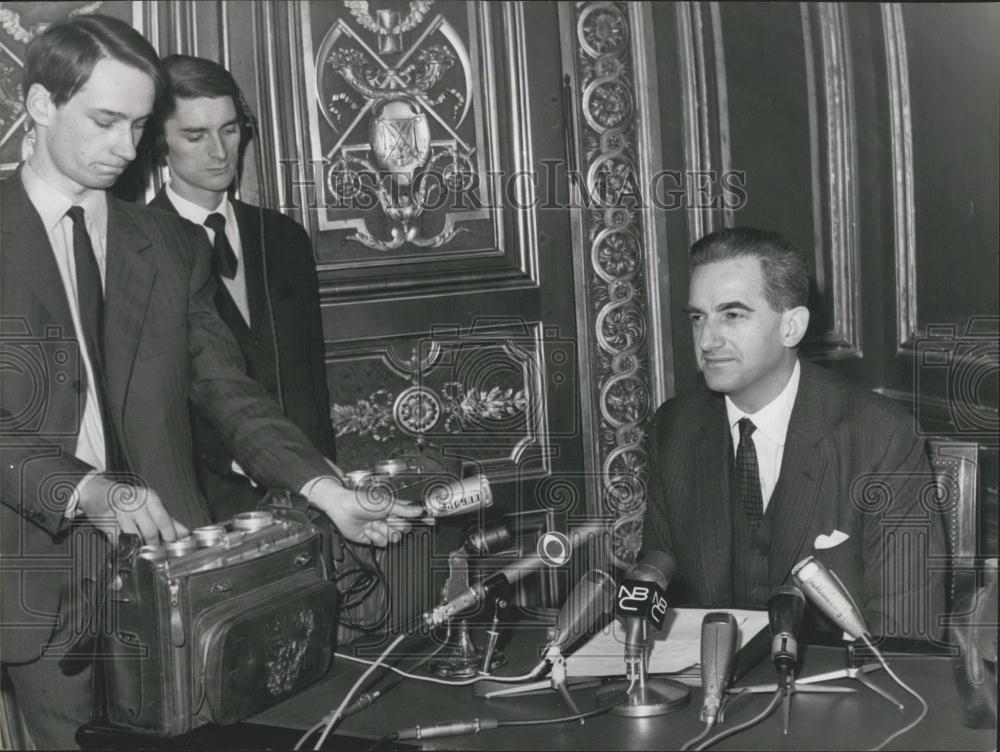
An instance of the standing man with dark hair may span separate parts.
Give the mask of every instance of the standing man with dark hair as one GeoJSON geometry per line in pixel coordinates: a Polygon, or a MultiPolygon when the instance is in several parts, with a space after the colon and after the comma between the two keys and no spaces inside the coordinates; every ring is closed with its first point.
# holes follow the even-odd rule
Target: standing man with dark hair
{"type": "Polygon", "coordinates": [[[146,541],[171,540],[210,520],[193,469],[188,399],[207,415],[247,470],[268,485],[299,490],[330,517],[347,539],[384,545],[408,525],[388,512],[415,517],[420,508],[366,508],[330,474],[330,465],[245,372],[239,349],[217,313],[204,233],[178,218],[115,200],[106,191],[136,155],[135,148],[164,84],[155,51],[139,33],[120,20],[90,14],[54,24],[32,41],[26,55],[23,86],[26,111],[38,133],[34,152],[0,190],[0,351],[5,367],[0,389],[2,457],[0,463],[0,540],[3,558],[0,635],[3,663],[34,741],[42,748],[72,748],[76,728],[90,718],[90,665],[60,660],[72,648],[85,648],[96,593],[80,583],[99,579],[94,566],[102,541],[123,531],[140,533],[146,541]]]}
{"type": "MultiPolygon", "coordinates": [[[[279,212],[264,210],[229,197],[244,153],[253,135],[252,118],[237,84],[229,72],[212,60],[173,54],[162,61],[168,87],[165,102],[147,137],[152,137],[159,160],[168,167],[170,182],[160,190],[149,206],[176,213],[202,227],[213,247],[213,272],[217,280],[216,306],[240,347],[250,375],[278,400],[284,412],[325,456],[334,457],[334,438],[329,416],[329,399],[324,358],[325,353],[316,270],[310,241],[303,227],[279,212]]],[[[251,484],[217,430],[198,409],[191,414],[198,479],[214,516],[221,521],[256,506],[264,487],[251,484]]]]}
{"type": "Polygon", "coordinates": [[[792,566],[812,554],[834,570],[863,609],[873,633],[923,638],[939,634],[944,594],[939,579],[930,582],[928,559],[946,552],[939,512],[925,505],[931,472],[923,441],[916,436],[913,418],[886,398],[852,386],[798,357],[798,347],[808,327],[808,269],[800,253],[779,234],[750,228],[730,228],[710,234],[693,245],[688,306],[698,364],[706,387],[669,400],[658,409],[651,434],[649,497],[644,529],[644,549],[669,549],[678,561],[677,605],[764,607],[774,587],[787,583],[792,566]],[[884,503],[872,507],[873,491],[884,503]]]}

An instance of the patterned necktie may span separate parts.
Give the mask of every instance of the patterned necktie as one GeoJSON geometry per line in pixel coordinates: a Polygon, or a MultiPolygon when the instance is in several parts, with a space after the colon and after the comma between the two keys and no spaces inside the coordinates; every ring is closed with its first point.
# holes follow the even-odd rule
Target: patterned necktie
{"type": "Polygon", "coordinates": [[[757,531],[763,520],[763,503],[756,450],[752,437],[756,427],[749,418],[741,418],[738,423],[740,436],[736,454],[736,479],[735,488],[740,505],[743,509],[752,531],[757,531]]]}
{"type": "Polygon", "coordinates": [[[237,257],[225,233],[226,221],[225,217],[219,213],[211,213],[205,220],[204,225],[214,232],[213,250],[213,271],[220,276],[230,280],[235,278],[238,265],[237,257]]]}
{"type": "Polygon", "coordinates": [[[111,418],[107,396],[103,330],[104,320],[104,292],[99,268],[89,234],[86,228],[84,208],[74,205],[66,212],[73,224],[73,244],[76,273],[79,316],[84,342],[91,362],[98,404],[103,426],[106,461],[105,472],[122,471],[126,470],[114,424],[111,418]]]}

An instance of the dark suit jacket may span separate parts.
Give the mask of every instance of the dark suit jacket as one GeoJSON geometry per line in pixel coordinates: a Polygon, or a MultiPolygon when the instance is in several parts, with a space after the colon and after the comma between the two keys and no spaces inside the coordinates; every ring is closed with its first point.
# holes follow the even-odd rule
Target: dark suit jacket
{"type": "MultiPolygon", "coordinates": [[[[943,611],[942,577],[929,578],[928,567],[944,564],[946,552],[940,514],[932,502],[933,480],[923,441],[916,435],[914,418],[884,397],[849,385],[821,368],[802,361],[799,389],[790,421],[779,478],[766,512],[772,527],[769,569],[770,588],[789,583],[789,572],[796,563],[811,553],[836,572],[865,612],[873,632],[887,631],[899,635],[904,625],[923,633],[939,634],[936,617],[943,611]],[[850,537],[834,548],[815,549],[816,538],[838,530],[850,537]],[[909,621],[916,610],[917,623],[909,621]]],[[[667,549],[676,557],[678,572],[674,596],[689,604],[710,607],[733,606],[730,493],[733,446],[723,396],[704,387],[666,402],[657,411],[651,438],[649,499],[644,525],[644,549],[667,549]]]]}
{"type": "MultiPolygon", "coordinates": [[[[310,239],[302,226],[276,211],[263,210],[265,252],[260,245],[260,214],[258,208],[233,199],[240,238],[252,326],[248,326],[229,297],[225,296],[222,316],[237,340],[246,362],[247,372],[275,399],[280,394],[284,414],[301,429],[322,454],[334,459],[334,436],[329,416],[329,399],[324,358],[325,352],[316,272],[310,239]],[[270,299],[274,327],[272,331],[266,295],[270,299]],[[275,368],[275,339],[281,368],[275,368]],[[266,258],[266,287],[264,265],[266,258]]],[[[192,425],[198,480],[214,515],[219,521],[255,507],[264,486],[253,489],[243,477],[230,472],[234,455],[200,410],[192,410],[192,425]]],[[[175,213],[176,209],[162,188],[149,206],[175,213]]]]}
{"type": "MultiPolygon", "coordinates": [[[[215,311],[208,244],[203,232],[170,214],[121,202],[109,196],[105,309],[105,332],[109,411],[123,444],[129,468],[158,493],[169,513],[191,528],[210,519],[194,475],[188,399],[207,415],[244,466],[267,485],[295,489],[326,470],[326,464],[299,429],[288,422],[260,386],[246,376],[241,355],[229,331],[215,311]]],[[[3,558],[0,635],[5,663],[36,659],[51,636],[79,547],[67,533],[65,510],[71,490],[91,468],[73,456],[86,392],[86,374],[79,357],[69,305],[43,224],[25,193],[19,171],[0,186],[0,316],[2,459],[0,466],[0,534],[3,558]]]]}

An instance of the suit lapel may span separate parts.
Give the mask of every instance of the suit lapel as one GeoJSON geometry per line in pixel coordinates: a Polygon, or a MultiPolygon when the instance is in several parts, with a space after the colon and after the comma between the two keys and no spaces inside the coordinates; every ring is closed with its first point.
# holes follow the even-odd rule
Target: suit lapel
{"type": "MultiPolygon", "coordinates": [[[[249,326],[243,316],[225,284],[222,280],[218,280],[214,301],[217,309],[221,317],[237,338],[242,349],[246,347],[246,340],[251,334],[249,326]]],[[[237,220],[239,227],[243,257],[244,273],[247,279],[248,295],[251,311],[251,320],[255,320],[254,305],[254,293],[250,286],[249,275],[249,269],[247,265],[247,248],[241,221],[237,211],[237,220]]],[[[181,216],[168,197],[165,188],[161,188],[149,205],[176,215],[181,216]]]]}
{"type": "Polygon", "coordinates": [[[3,182],[2,203],[2,224],[4,264],[17,274],[22,284],[34,294],[50,315],[52,320],[63,327],[63,336],[74,339],[76,335],[71,312],[59,270],[41,218],[27,197],[19,170],[3,182]]]}
{"type": "Polygon", "coordinates": [[[142,253],[153,244],[128,216],[129,208],[109,195],[108,211],[107,266],[105,304],[105,343],[108,377],[109,399],[121,418],[128,386],[156,272],[155,266],[142,253]]]}
{"type": "Polygon", "coordinates": [[[264,284],[264,256],[260,244],[260,224],[258,212],[254,208],[233,200],[234,211],[237,221],[243,258],[251,322],[258,327],[268,320],[265,295],[268,294],[264,284]]]}
{"type": "Polygon", "coordinates": [[[772,549],[769,578],[772,584],[785,581],[791,568],[799,558],[808,537],[821,495],[823,478],[829,463],[827,447],[823,439],[826,434],[828,417],[824,415],[822,391],[811,366],[803,362],[799,387],[789,425],[779,478],[767,511],[771,524],[772,549]]]}
{"type": "Polygon", "coordinates": [[[729,439],[724,400],[718,396],[713,396],[705,407],[700,428],[697,435],[696,460],[696,492],[699,515],[699,537],[693,544],[700,553],[702,560],[702,585],[707,603],[727,603],[732,597],[731,571],[732,565],[730,501],[731,443],[729,439]]]}

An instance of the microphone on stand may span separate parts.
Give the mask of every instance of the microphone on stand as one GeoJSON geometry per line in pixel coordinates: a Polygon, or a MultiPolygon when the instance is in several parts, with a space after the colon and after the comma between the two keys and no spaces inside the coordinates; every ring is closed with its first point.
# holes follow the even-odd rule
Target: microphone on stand
{"type": "Polygon", "coordinates": [[[681,683],[665,679],[648,680],[646,672],[646,661],[648,642],[648,625],[653,624],[657,629],[661,628],[666,615],[667,605],[665,591],[676,570],[676,562],[668,553],[660,551],[646,551],[637,563],[630,568],[618,588],[616,611],[624,624],[625,632],[624,656],[626,668],[626,680],[606,685],[598,695],[598,702],[605,705],[613,704],[612,713],[634,717],[644,717],[669,713],[687,704],[690,698],[690,689],[681,683]],[[623,692],[628,695],[622,702],[623,692]]]}
{"type": "Polygon", "coordinates": [[[512,548],[515,540],[529,533],[537,532],[542,526],[540,520],[535,519],[526,521],[491,520],[475,526],[468,530],[463,545],[464,550],[471,555],[478,556],[494,555],[512,548]]]}
{"type": "Polygon", "coordinates": [[[854,640],[860,639],[866,635],[870,637],[868,628],[862,615],[844,586],[826,566],[812,555],[795,564],[791,573],[795,583],[814,605],[854,640]]]}
{"type": "Polygon", "coordinates": [[[619,589],[618,598],[618,614],[622,616],[625,627],[625,656],[629,679],[636,675],[636,664],[643,658],[648,638],[647,625],[650,621],[658,628],[662,626],[667,606],[665,591],[676,570],[676,564],[673,558],[664,552],[650,551],[643,555],[642,559],[629,570],[619,589]]]}
{"type": "Polygon", "coordinates": [[[586,572],[569,596],[558,614],[555,626],[550,628],[548,634],[549,643],[547,654],[554,654],[554,651],[564,652],[584,636],[606,615],[612,612],[614,605],[615,584],[613,578],[602,570],[594,569],[586,572]]]}
{"type": "Polygon", "coordinates": [[[701,674],[704,697],[700,718],[702,722],[714,724],[718,719],[731,675],[736,652],[738,630],[735,617],[730,612],[712,612],[705,615],[702,626],[701,641],[701,674]]]}
{"type": "Polygon", "coordinates": [[[778,686],[782,688],[787,687],[794,681],[796,663],[798,658],[797,639],[805,605],[805,597],[799,588],[791,586],[781,586],[774,591],[768,601],[768,613],[770,629],[772,636],[772,645],[771,658],[779,674],[778,686]]]}
{"type": "MultiPolygon", "coordinates": [[[[511,562],[479,583],[474,584],[444,604],[424,614],[423,618],[427,627],[435,628],[449,621],[453,616],[477,605],[493,594],[499,592],[545,566],[551,566],[549,558],[537,551],[531,554],[511,562]]],[[[595,536],[603,536],[607,531],[607,527],[600,524],[582,526],[571,531],[566,539],[568,549],[564,563],[570,559],[569,554],[581,544],[586,542],[595,536]]]]}

